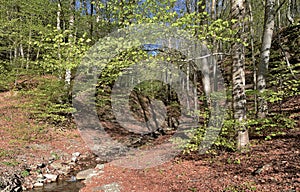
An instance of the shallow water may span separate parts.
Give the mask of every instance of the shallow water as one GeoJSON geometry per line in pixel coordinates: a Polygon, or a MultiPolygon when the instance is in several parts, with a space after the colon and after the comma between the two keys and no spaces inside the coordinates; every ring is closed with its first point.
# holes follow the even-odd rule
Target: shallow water
{"type": "Polygon", "coordinates": [[[43,188],[36,188],[28,191],[31,192],[79,192],[80,189],[84,187],[84,185],[83,183],[78,181],[76,182],[69,182],[63,181],[60,181],[52,183],[48,184],[45,184],[43,188]]]}

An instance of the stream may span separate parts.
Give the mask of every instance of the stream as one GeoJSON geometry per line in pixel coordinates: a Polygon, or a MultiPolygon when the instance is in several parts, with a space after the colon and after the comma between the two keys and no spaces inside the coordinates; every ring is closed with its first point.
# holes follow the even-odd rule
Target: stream
{"type": "Polygon", "coordinates": [[[29,192],[79,192],[79,190],[85,186],[83,182],[76,180],[78,181],[68,181],[68,178],[74,177],[79,171],[85,170],[87,169],[96,167],[97,164],[101,164],[108,163],[105,161],[97,161],[95,156],[93,157],[87,158],[80,161],[80,164],[78,164],[81,168],[81,169],[74,171],[76,170],[72,170],[68,175],[63,177],[63,179],[56,181],[58,182],[48,183],[44,185],[45,186],[38,188],[34,188],[27,191],[29,192]]]}
{"type": "Polygon", "coordinates": [[[45,184],[44,187],[39,188],[35,188],[28,191],[30,192],[79,192],[79,190],[85,186],[82,182],[78,181],[74,182],[60,181],[52,183],[49,184],[45,184]]]}

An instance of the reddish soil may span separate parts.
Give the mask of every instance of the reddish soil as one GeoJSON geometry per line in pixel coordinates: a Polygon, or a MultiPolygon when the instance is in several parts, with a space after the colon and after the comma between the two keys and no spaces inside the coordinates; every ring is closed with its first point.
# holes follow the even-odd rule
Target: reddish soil
{"type": "Polygon", "coordinates": [[[0,174],[3,172],[12,172],[18,170],[23,171],[25,166],[35,165],[39,163],[46,163],[50,157],[54,154],[62,158],[70,155],[75,152],[79,152],[82,154],[91,152],[81,138],[78,130],[74,128],[72,129],[67,129],[59,128],[49,125],[43,123],[39,123],[29,118],[29,113],[21,105],[28,100],[24,98],[20,99],[17,92],[6,92],[4,93],[0,93],[0,174]]]}
{"type": "Polygon", "coordinates": [[[93,178],[81,192],[89,192],[98,187],[107,184],[115,182],[119,184],[122,191],[152,192],[155,191],[213,191],[290,191],[300,191],[300,150],[299,146],[300,142],[300,130],[288,134],[285,137],[259,143],[253,139],[251,151],[244,153],[222,153],[218,155],[191,155],[178,157],[157,167],[137,170],[119,167],[109,164],[104,169],[104,174],[97,178],[93,178]]]}
{"type": "MultiPolygon", "coordinates": [[[[201,155],[195,154],[178,156],[174,159],[163,164],[155,167],[143,169],[129,169],[116,166],[109,163],[105,165],[104,173],[86,183],[86,187],[81,190],[83,192],[90,192],[96,189],[103,185],[115,182],[119,184],[120,190],[125,192],[130,191],[144,192],[169,191],[246,191],[300,191],[300,131],[299,128],[290,131],[287,135],[269,141],[259,140],[251,140],[252,145],[250,151],[245,153],[233,153],[221,152],[216,155],[201,155]]],[[[81,138],[77,129],[62,129],[38,123],[30,119],[27,113],[19,105],[27,100],[21,100],[12,93],[0,93],[0,173],[6,171],[13,171],[17,168],[22,169],[23,164],[34,164],[45,161],[53,153],[57,153],[62,154],[66,153],[70,154],[77,151],[84,153],[91,152],[81,138]],[[16,165],[12,165],[15,161],[16,165]]]]}

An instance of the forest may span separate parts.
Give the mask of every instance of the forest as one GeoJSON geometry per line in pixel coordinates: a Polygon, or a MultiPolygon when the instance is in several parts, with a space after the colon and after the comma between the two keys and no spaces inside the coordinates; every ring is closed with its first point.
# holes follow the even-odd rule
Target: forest
{"type": "Polygon", "coordinates": [[[101,163],[105,165],[103,177],[97,176],[80,187],[57,189],[63,191],[209,191],[300,191],[299,141],[300,130],[300,2],[296,0],[141,0],[10,0],[0,0],[0,191],[25,191],[34,188],[46,191],[48,173],[58,177],[54,181],[65,181],[74,176],[76,182],[80,180],[75,173],[101,163]],[[108,183],[118,183],[110,189],[103,187],[108,183]]]}

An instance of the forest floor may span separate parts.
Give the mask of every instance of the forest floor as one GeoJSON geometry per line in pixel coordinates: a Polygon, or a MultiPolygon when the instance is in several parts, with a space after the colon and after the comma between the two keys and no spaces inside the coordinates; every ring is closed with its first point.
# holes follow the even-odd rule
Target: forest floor
{"type": "MultiPolygon", "coordinates": [[[[238,153],[220,152],[217,154],[210,154],[200,155],[196,154],[184,155],[180,155],[172,160],[151,168],[139,169],[132,169],[120,167],[107,163],[104,168],[104,173],[86,183],[86,186],[80,191],[84,192],[99,191],[99,186],[112,183],[117,183],[121,191],[153,192],[154,191],[164,192],[175,191],[197,191],[204,192],[209,191],[213,192],[222,191],[290,191],[300,191],[300,127],[289,131],[286,135],[266,141],[262,138],[251,140],[251,150],[244,153],[238,153]]],[[[26,165],[44,161],[54,153],[66,153],[71,154],[75,152],[86,153],[90,153],[90,150],[82,139],[78,130],[74,128],[66,130],[39,123],[29,118],[28,113],[20,105],[27,101],[21,99],[12,92],[0,93],[0,175],[5,172],[11,172],[22,169],[26,165]]]]}

